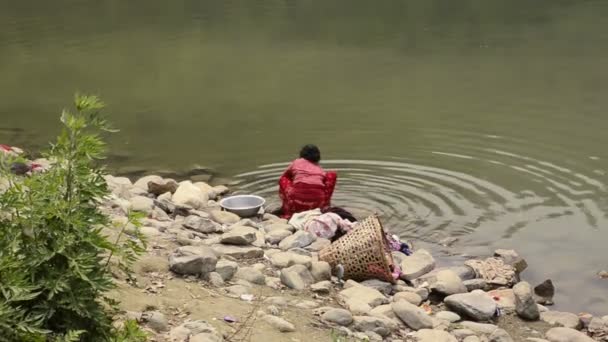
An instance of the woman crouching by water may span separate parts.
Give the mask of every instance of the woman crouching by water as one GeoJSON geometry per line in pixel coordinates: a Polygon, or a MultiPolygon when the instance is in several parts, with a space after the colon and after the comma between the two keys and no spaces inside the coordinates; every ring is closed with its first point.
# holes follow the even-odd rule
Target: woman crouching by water
{"type": "Polygon", "coordinates": [[[321,154],[319,148],[314,145],[306,145],[301,149],[299,158],[292,162],[282,175],[279,181],[279,194],[282,201],[282,217],[289,219],[293,214],[318,208],[325,209],[330,206],[331,200],[337,180],[337,174],[334,172],[325,172],[319,165],[321,158],[321,154]]]}

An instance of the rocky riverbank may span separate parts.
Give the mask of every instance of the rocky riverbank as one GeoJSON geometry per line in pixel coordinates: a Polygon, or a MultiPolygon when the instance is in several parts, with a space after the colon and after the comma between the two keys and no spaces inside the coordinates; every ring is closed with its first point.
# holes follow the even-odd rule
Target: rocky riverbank
{"type": "MultiPolygon", "coordinates": [[[[547,282],[535,288],[518,277],[526,266],[525,260],[512,250],[498,250],[489,258],[469,260],[459,267],[438,268],[432,254],[420,248],[410,256],[394,253],[404,272],[396,285],[377,280],[340,282],[333,274],[329,264],[318,260],[318,252],[331,243],[302,231],[297,231],[284,220],[269,214],[253,219],[244,219],[220,209],[218,200],[229,193],[228,187],[189,181],[178,182],[156,176],[146,176],[135,181],[122,177],[106,176],[112,195],[103,202],[102,210],[111,216],[117,228],[106,228],[106,233],[113,238],[125,223],[128,210],[142,211],[146,216],[141,231],[148,240],[148,251],[135,265],[136,279],[116,279],[120,287],[111,294],[121,301],[126,317],[134,318],[149,330],[154,341],[330,341],[419,341],[424,342],[457,341],[473,342],[478,341],[608,341],[608,318],[553,311],[537,302],[551,303],[553,286],[547,282]]],[[[128,226],[126,232],[132,232],[135,227],[128,226]]]]}

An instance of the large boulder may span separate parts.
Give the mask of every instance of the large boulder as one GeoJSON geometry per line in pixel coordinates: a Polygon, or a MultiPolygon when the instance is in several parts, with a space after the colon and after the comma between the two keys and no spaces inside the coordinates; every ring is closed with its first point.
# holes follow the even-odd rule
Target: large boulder
{"type": "Polygon", "coordinates": [[[297,231],[296,233],[284,239],[279,243],[279,247],[284,250],[288,250],[294,248],[303,248],[308,246],[313,243],[316,239],[315,235],[305,231],[297,231]]]}
{"type": "Polygon", "coordinates": [[[400,301],[394,302],[391,306],[394,312],[398,318],[409,327],[414,330],[427,329],[433,328],[433,321],[431,317],[421,308],[410,303],[406,301],[400,301]]]}
{"type": "Polygon", "coordinates": [[[263,258],[264,252],[261,248],[250,246],[241,246],[229,245],[217,244],[212,246],[213,251],[219,256],[228,256],[237,259],[250,259],[263,258]]]}
{"type": "Polygon", "coordinates": [[[436,281],[431,287],[432,290],[443,295],[449,296],[450,295],[468,292],[466,287],[463,283],[460,277],[453,271],[449,269],[444,270],[440,271],[436,274],[436,281]]]}
{"type": "Polygon", "coordinates": [[[552,329],[548,330],[545,336],[548,341],[553,342],[593,342],[594,340],[590,337],[583,333],[573,329],[562,327],[552,328],[552,329]]]}
{"type": "Polygon", "coordinates": [[[420,342],[457,342],[458,340],[447,332],[440,330],[423,329],[418,331],[414,334],[415,341],[420,342]]]}
{"type": "Polygon", "coordinates": [[[401,263],[401,267],[402,273],[401,277],[406,280],[412,280],[417,278],[430,272],[434,269],[436,264],[434,259],[432,255],[427,251],[423,249],[419,249],[414,252],[411,256],[406,256],[401,263]]]}
{"type": "Polygon", "coordinates": [[[245,226],[233,226],[229,232],[223,234],[220,241],[222,244],[237,245],[249,245],[255,241],[257,237],[257,230],[253,228],[245,226]]]}
{"type": "Polygon", "coordinates": [[[200,188],[196,186],[189,181],[185,181],[180,183],[180,184],[173,196],[172,200],[175,204],[189,206],[195,209],[200,209],[206,206],[208,201],[207,195],[202,192],[200,188]]]}
{"type": "Polygon", "coordinates": [[[213,251],[210,248],[202,246],[184,246],[177,249],[176,252],[171,255],[169,259],[169,266],[172,271],[179,274],[188,275],[205,275],[216,270],[217,258],[213,251]]]}
{"type": "Polygon", "coordinates": [[[302,290],[313,283],[315,282],[307,267],[302,265],[295,265],[288,268],[281,270],[280,278],[282,283],[291,289],[302,290]]]}
{"type": "Polygon", "coordinates": [[[533,296],[532,289],[529,283],[525,282],[521,282],[516,284],[513,289],[515,297],[516,313],[522,318],[528,320],[538,320],[540,317],[540,313],[537,305],[535,301],[533,296]]]}
{"type": "Polygon", "coordinates": [[[541,320],[545,322],[555,326],[559,326],[574,329],[579,329],[582,325],[582,323],[577,315],[571,313],[554,311],[549,311],[543,312],[540,315],[541,320]]]}
{"type": "Polygon", "coordinates": [[[483,321],[490,320],[496,313],[497,306],[493,299],[486,293],[480,290],[476,290],[470,293],[456,294],[446,297],[444,301],[448,308],[449,308],[453,311],[477,321],[483,321]]]}

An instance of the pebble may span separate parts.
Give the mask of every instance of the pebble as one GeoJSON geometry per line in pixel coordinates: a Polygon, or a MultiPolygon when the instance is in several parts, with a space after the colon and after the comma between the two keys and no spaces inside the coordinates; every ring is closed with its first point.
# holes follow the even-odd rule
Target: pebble
{"type": "Polygon", "coordinates": [[[330,309],[323,314],[322,317],[323,320],[342,326],[346,326],[350,325],[353,321],[353,317],[350,311],[342,309],[330,309]]]}
{"type": "Polygon", "coordinates": [[[439,319],[453,323],[458,321],[462,318],[457,314],[453,312],[449,311],[442,311],[435,314],[435,318],[439,319]]]}
{"type": "Polygon", "coordinates": [[[229,232],[223,234],[220,240],[221,244],[236,245],[249,245],[254,242],[257,238],[257,229],[245,226],[233,226],[229,232]]]}
{"type": "Polygon", "coordinates": [[[476,290],[470,293],[457,294],[446,297],[444,301],[448,308],[458,313],[466,316],[477,321],[486,321],[491,319],[495,314],[497,306],[493,299],[486,293],[480,290],[476,290]]]}
{"type": "Polygon", "coordinates": [[[372,309],[369,313],[370,316],[379,316],[389,318],[394,320],[399,323],[401,323],[401,322],[393,310],[391,305],[389,304],[383,304],[385,305],[380,305],[372,309]]]}
{"type": "MultiPolygon", "coordinates": [[[[163,182],[163,178],[157,175],[151,175],[149,176],[145,176],[137,180],[132,186],[143,190],[148,191],[148,183],[151,182],[163,182]]],[[[123,185],[123,181],[125,178],[123,177],[118,177],[113,179],[114,182],[118,182],[123,185]]],[[[126,181],[124,184],[127,184],[126,181]]]]}
{"type": "Polygon", "coordinates": [[[331,244],[331,241],[327,239],[321,238],[317,238],[317,240],[305,248],[310,251],[316,252],[320,251],[331,244]]]}
{"type": "Polygon", "coordinates": [[[467,289],[463,283],[461,279],[453,270],[448,269],[440,271],[436,274],[436,282],[431,286],[431,290],[447,296],[455,294],[463,293],[467,293],[467,289]]]}
{"type": "Polygon", "coordinates": [[[403,260],[401,267],[403,271],[401,277],[406,280],[412,280],[422,276],[430,272],[434,269],[436,264],[434,259],[432,255],[427,251],[423,249],[419,249],[414,252],[411,256],[406,256],[403,260]]]}
{"type": "Polygon", "coordinates": [[[279,243],[279,247],[283,250],[288,250],[294,248],[303,248],[308,246],[316,240],[316,236],[308,232],[299,230],[294,234],[284,239],[279,243]]]}
{"type": "Polygon", "coordinates": [[[555,326],[559,326],[574,329],[578,329],[582,326],[580,319],[577,315],[571,313],[554,311],[548,311],[540,314],[541,320],[547,323],[555,326]]]}
{"type": "Polygon", "coordinates": [[[433,328],[433,321],[429,315],[421,308],[410,303],[406,301],[399,301],[391,304],[393,310],[397,317],[409,327],[414,330],[426,329],[433,328]]]}
{"type": "Polygon", "coordinates": [[[271,315],[265,315],[263,318],[267,323],[282,333],[291,332],[295,331],[295,326],[291,323],[279,317],[271,315]]]}
{"type": "Polygon", "coordinates": [[[513,289],[515,297],[516,313],[522,318],[528,320],[538,320],[540,317],[540,313],[537,305],[533,297],[532,289],[529,283],[525,282],[521,282],[516,284],[513,289]]]}
{"type": "Polygon", "coordinates": [[[272,221],[268,224],[264,225],[264,229],[266,233],[269,233],[276,230],[285,230],[289,231],[293,233],[295,232],[295,228],[293,226],[286,223],[283,223],[279,221],[272,221]]]}
{"type": "Polygon", "coordinates": [[[242,267],[237,270],[235,276],[236,278],[245,280],[253,284],[262,285],[266,284],[265,276],[258,270],[253,267],[242,267]]]}
{"type": "Polygon", "coordinates": [[[164,179],[159,181],[149,181],[147,184],[147,191],[152,194],[159,196],[166,193],[172,194],[176,192],[178,187],[179,186],[177,182],[171,179],[164,179]]]}
{"type": "Polygon", "coordinates": [[[305,266],[301,265],[295,265],[288,268],[282,269],[280,276],[281,282],[286,286],[292,289],[301,290],[312,284],[314,280],[310,272],[305,266]]]}
{"type": "Polygon", "coordinates": [[[417,342],[457,342],[457,339],[455,337],[444,331],[438,330],[423,329],[416,332],[414,336],[417,342]]]}
{"type": "Polygon", "coordinates": [[[317,281],[330,280],[331,278],[331,267],[328,262],[322,261],[315,261],[317,262],[312,262],[310,267],[310,271],[312,275],[316,282],[317,281]]]}
{"type": "Polygon", "coordinates": [[[548,341],[552,342],[593,342],[594,340],[583,333],[573,329],[562,327],[556,327],[558,328],[553,328],[548,331],[545,336],[548,341]]]}
{"type": "Polygon", "coordinates": [[[393,297],[393,301],[396,302],[402,300],[404,300],[412,304],[417,306],[421,304],[422,300],[422,298],[417,293],[411,292],[397,292],[393,297]]]}

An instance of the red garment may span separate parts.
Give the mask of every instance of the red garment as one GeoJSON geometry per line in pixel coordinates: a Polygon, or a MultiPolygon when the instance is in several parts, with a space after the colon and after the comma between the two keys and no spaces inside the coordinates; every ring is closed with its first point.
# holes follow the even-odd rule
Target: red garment
{"type": "Polygon", "coordinates": [[[324,173],[323,181],[322,185],[310,184],[303,182],[294,183],[292,176],[288,169],[279,180],[279,194],[282,201],[282,217],[288,219],[295,213],[301,212],[318,208],[324,209],[330,206],[331,200],[337,181],[337,174],[333,172],[324,173]]]}
{"type": "Polygon", "coordinates": [[[292,162],[284,173],[283,175],[289,177],[294,184],[299,183],[305,183],[311,185],[324,186],[324,183],[326,175],[325,171],[317,164],[311,162],[303,158],[299,158],[292,162]]]}

